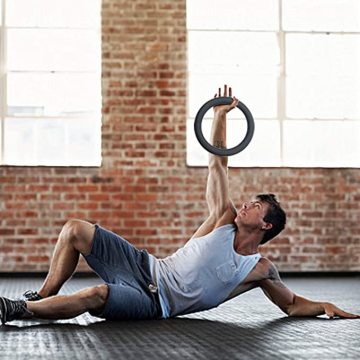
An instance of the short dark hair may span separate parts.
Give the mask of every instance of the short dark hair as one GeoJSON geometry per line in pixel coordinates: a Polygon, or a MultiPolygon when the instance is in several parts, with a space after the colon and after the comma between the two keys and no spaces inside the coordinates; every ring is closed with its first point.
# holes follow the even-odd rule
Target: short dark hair
{"type": "Polygon", "coordinates": [[[260,244],[264,244],[276,236],[285,228],[286,220],[286,213],[281,207],[274,194],[258,194],[256,197],[257,200],[268,203],[269,207],[267,213],[264,218],[264,221],[272,224],[272,228],[266,231],[262,240],[260,244]]]}

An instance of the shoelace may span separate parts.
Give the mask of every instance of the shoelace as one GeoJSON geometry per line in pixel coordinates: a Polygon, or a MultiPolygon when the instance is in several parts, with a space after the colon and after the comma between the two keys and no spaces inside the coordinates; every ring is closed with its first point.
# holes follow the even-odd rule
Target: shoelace
{"type": "Polygon", "coordinates": [[[37,292],[36,291],[28,290],[25,292],[24,292],[23,296],[27,299],[31,301],[31,299],[36,298],[40,297],[39,296],[37,292]]]}

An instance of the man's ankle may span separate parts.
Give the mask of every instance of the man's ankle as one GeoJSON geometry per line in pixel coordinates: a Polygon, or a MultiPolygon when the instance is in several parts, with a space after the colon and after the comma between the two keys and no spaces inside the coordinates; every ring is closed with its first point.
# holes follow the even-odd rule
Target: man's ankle
{"type": "Polygon", "coordinates": [[[49,296],[48,293],[47,293],[44,291],[40,290],[36,293],[43,298],[45,298],[49,296]]]}

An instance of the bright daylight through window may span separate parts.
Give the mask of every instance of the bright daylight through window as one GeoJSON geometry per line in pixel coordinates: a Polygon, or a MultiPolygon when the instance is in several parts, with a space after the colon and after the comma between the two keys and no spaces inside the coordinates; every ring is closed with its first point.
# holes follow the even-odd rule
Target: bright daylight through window
{"type": "Polygon", "coordinates": [[[1,7],[0,40],[0,111],[0,130],[0,165],[97,166],[101,165],[101,30],[100,26],[101,0],[0,0],[1,7]]]}
{"type": "MultiPolygon", "coordinates": [[[[188,51],[188,109],[187,132],[187,163],[191,166],[207,166],[208,153],[200,146],[195,137],[193,124],[196,113],[203,103],[213,97],[218,87],[226,83],[233,87],[233,92],[251,111],[255,120],[255,133],[251,143],[243,152],[229,158],[229,166],[296,167],[360,167],[360,0],[187,0],[188,51]]],[[[237,145],[244,137],[246,121],[240,121],[242,114],[236,108],[228,116],[228,148],[237,145]]],[[[212,111],[208,111],[203,122],[203,135],[209,140],[212,111]]]]}

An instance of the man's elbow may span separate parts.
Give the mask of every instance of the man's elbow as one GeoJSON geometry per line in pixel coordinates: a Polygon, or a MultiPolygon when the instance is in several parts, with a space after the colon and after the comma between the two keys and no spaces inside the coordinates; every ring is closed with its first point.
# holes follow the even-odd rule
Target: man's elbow
{"type": "Polygon", "coordinates": [[[292,310],[290,309],[291,305],[287,305],[285,306],[279,306],[279,308],[282,312],[290,317],[290,316],[294,316],[292,314],[292,310]]]}
{"type": "Polygon", "coordinates": [[[288,315],[290,317],[296,316],[296,296],[294,293],[293,297],[292,302],[291,302],[283,307],[282,309],[284,313],[288,315]]]}
{"type": "Polygon", "coordinates": [[[286,307],[286,312],[290,318],[291,317],[305,316],[307,315],[303,312],[306,307],[307,300],[299,296],[296,296],[294,293],[293,298],[293,302],[286,307]]]}
{"type": "Polygon", "coordinates": [[[291,306],[291,305],[287,307],[284,311],[288,317],[292,317],[296,316],[294,311],[292,307],[291,306]]]}
{"type": "Polygon", "coordinates": [[[219,201],[217,205],[211,208],[209,217],[210,217],[215,220],[214,221],[215,223],[223,216],[226,211],[226,208],[225,203],[223,204],[219,201]]]}

